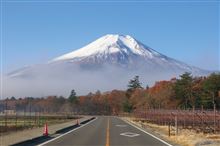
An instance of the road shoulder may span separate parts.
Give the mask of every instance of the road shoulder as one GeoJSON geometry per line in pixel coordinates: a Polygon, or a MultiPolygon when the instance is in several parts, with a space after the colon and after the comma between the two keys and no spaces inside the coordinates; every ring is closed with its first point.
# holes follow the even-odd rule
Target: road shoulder
{"type": "MultiPolygon", "coordinates": [[[[39,127],[41,128],[36,128],[20,131],[8,134],[9,135],[4,135],[0,136],[1,141],[1,145],[4,146],[8,145],[12,145],[26,141],[34,139],[43,135],[43,127],[39,127]]],[[[56,132],[57,131],[63,129],[63,128],[71,126],[76,124],[77,120],[75,120],[68,122],[59,124],[51,125],[48,126],[49,132],[49,134],[55,134],[56,132]]],[[[80,119],[80,121],[84,121],[92,117],[84,117],[80,119]]]]}
{"type": "Polygon", "coordinates": [[[169,140],[164,138],[160,133],[159,135],[159,132],[152,131],[154,130],[146,127],[145,127],[142,125],[138,123],[133,121],[132,119],[131,121],[131,118],[124,117],[120,117],[120,119],[124,121],[130,125],[138,129],[148,135],[149,135],[154,138],[158,140],[168,146],[181,146],[169,140]]]}

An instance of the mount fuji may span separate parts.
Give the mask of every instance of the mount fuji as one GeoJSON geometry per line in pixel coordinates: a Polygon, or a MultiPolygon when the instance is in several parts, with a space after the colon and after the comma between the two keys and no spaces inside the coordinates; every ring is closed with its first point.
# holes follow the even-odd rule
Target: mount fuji
{"type": "MultiPolygon", "coordinates": [[[[30,84],[35,86],[34,95],[41,94],[68,94],[71,89],[75,89],[80,94],[85,94],[91,91],[101,90],[103,91],[115,89],[125,89],[128,81],[135,75],[139,75],[142,82],[146,85],[152,85],[155,81],[168,79],[176,77],[185,72],[189,72],[196,76],[207,76],[210,72],[173,59],[162,54],[143,44],[132,37],[128,35],[108,34],[98,39],[82,48],[55,58],[44,64],[35,65],[23,68],[12,72],[7,75],[7,79],[11,81],[18,81],[16,90],[23,91],[27,91],[24,95],[31,95],[30,90],[28,90],[30,84]]],[[[13,83],[13,87],[15,88],[17,84],[13,83]]]]}
{"type": "Polygon", "coordinates": [[[77,50],[53,59],[50,63],[66,62],[79,64],[81,66],[95,67],[100,66],[98,67],[109,65],[113,65],[127,69],[141,69],[141,70],[145,69],[149,72],[159,71],[163,71],[163,73],[168,72],[173,72],[174,74],[182,72],[190,72],[196,75],[206,74],[206,71],[200,69],[195,67],[190,66],[184,63],[168,57],[156,51],[136,40],[128,35],[114,35],[110,34],[102,37],[82,48],[77,50]]]}

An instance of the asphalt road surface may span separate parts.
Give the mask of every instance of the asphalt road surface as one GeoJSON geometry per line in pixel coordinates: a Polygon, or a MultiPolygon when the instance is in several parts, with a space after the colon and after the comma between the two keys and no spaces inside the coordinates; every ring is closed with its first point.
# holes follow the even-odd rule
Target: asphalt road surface
{"type": "Polygon", "coordinates": [[[48,142],[43,144],[45,146],[172,146],[168,144],[167,143],[157,139],[131,125],[116,117],[106,117],[102,116],[104,117],[98,117],[94,120],[81,127],[59,137],[48,142]]]}

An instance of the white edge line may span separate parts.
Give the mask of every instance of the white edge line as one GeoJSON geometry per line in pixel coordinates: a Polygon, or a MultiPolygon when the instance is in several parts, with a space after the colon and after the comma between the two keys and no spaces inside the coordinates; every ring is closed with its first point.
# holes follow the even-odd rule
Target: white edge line
{"type": "Polygon", "coordinates": [[[62,137],[74,131],[87,125],[96,120],[97,120],[97,117],[91,121],[89,121],[89,122],[85,124],[70,131],[68,131],[68,132],[61,135],[50,140],[36,146],[42,146],[57,139],[62,137]]]}
{"type": "Polygon", "coordinates": [[[139,127],[126,120],[119,118],[122,120],[132,126],[145,133],[156,139],[165,144],[169,146],[174,146],[161,139],[152,134],[147,132],[139,127]]]}

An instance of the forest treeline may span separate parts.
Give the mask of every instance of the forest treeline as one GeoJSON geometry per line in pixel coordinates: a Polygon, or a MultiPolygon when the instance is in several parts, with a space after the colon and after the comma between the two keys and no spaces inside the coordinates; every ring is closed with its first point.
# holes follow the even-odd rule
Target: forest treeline
{"type": "Polygon", "coordinates": [[[142,84],[139,80],[139,76],[136,76],[128,82],[127,90],[124,91],[120,90],[114,90],[107,92],[102,93],[99,91],[82,96],[77,96],[75,90],[72,90],[69,97],[57,96],[51,96],[39,98],[30,97],[20,98],[11,97],[0,101],[0,111],[9,110],[37,112],[53,113],[60,112],[70,112],[78,114],[118,114],[124,112],[132,112],[136,110],[141,108],[160,109],[183,109],[196,108],[213,109],[214,105],[218,109],[220,109],[220,73],[214,73],[206,77],[194,77],[189,73],[186,72],[178,78],[173,78],[168,81],[159,81],[155,83],[152,87],[146,86],[144,88],[142,84]]]}

